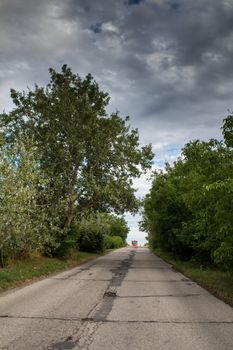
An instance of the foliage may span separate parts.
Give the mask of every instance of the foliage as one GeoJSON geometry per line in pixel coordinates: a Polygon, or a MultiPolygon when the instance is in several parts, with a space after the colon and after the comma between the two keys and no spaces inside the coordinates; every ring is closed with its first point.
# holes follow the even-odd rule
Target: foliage
{"type": "Polygon", "coordinates": [[[229,143],[232,136],[230,127],[233,117],[224,120],[223,133],[225,137],[225,142],[212,139],[207,142],[191,141],[183,148],[181,156],[172,166],[167,165],[164,172],[156,173],[154,179],[150,193],[146,196],[144,204],[144,217],[141,225],[148,233],[150,245],[154,248],[158,247],[170,252],[176,257],[187,259],[194,257],[204,264],[214,263],[227,270],[232,270],[233,266],[233,217],[232,213],[233,205],[233,151],[229,143]]]}
{"type": "Polygon", "coordinates": [[[15,258],[30,254],[34,250],[42,250],[46,255],[65,256],[70,249],[78,245],[89,251],[103,251],[105,235],[120,236],[125,244],[128,229],[125,220],[111,213],[122,214],[126,211],[135,212],[139,209],[139,201],[135,195],[135,190],[132,185],[132,180],[151,167],[153,155],[150,145],[141,148],[137,129],[130,129],[129,117],[121,118],[118,112],[108,115],[106,111],[110,98],[108,94],[100,90],[90,73],[83,79],[78,75],[73,74],[70,68],[64,65],[61,72],[50,69],[50,82],[44,87],[35,86],[34,90],[19,92],[11,89],[11,96],[15,107],[11,112],[0,114],[0,145],[1,149],[0,162],[1,207],[0,212],[0,246],[3,265],[5,257],[15,258]]]}
{"type": "Polygon", "coordinates": [[[171,253],[166,252],[156,248],[155,253],[167,262],[172,264],[173,268],[179,271],[208,290],[212,293],[216,295],[223,300],[233,306],[233,274],[229,271],[222,271],[214,266],[210,266],[206,267],[202,265],[193,259],[189,261],[175,260],[171,253]]]}
{"type": "Polygon", "coordinates": [[[83,218],[79,224],[79,228],[78,243],[80,250],[91,252],[103,252],[105,248],[105,237],[110,231],[110,226],[108,222],[100,215],[95,215],[91,214],[88,218],[83,218]]]}
{"type": "Polygon", "coordinates": [[[233,114],[229,114],[224,120],[223,127],[222,127],[224,139],[227,146],[229,147],[233,147],[233,114]]]}
{"type": "Polygon", "coordinates": [[[108,235],[106,236],[105,237],[105,248],[108,249],[116,249],[124,246],[125,245],[123,240],[122,237],[118,236],[112,236],[108,235]]]}
{"type": "Polygon", "coordinates": [[[26,281],[48,275],[55,271],[59,271],[71,268],[76,266],[82,263],[89,261],[98,256],[97,254],[83,252],[78,252],[72,253],[65,259],[50,258],[42,256],[39,254],[33,254],[30,259],[26,259],[14,262],[7,267],[0,269],[0,290],[11,287],[15,287],[20,285],[26,281]]]}
{"type": "Polygon", "coordinates": [[[78,245],[81,250],[89,251],[94,252],[99,252],[104,251],[104,249],[118,248],[124,246],[126,240],[128,228],[124,218],[117,217],[109,214],[103,213],[93,213],[88,216],[84,218],[83,217],[79,223],[78,221],[76,228],[73,230],[76,231],[78,245]],[[118,233],[118,235],[115,234],[118,233]]]}
{"type": "Polygon", "coordinates": [[[135,196],[135,191],[132,185],[132,179],[139,176],[150,167],[153,156],[150,146],[140,147],[138,132],[135,128],[131,130],[128,124],[129,117],[124,119],[120,117],[118,112],[108,115],[106,109],[110,98],[108,94],[100,90],[98,85],[89,74],[83,79],[71,72],[70,68],[64,65],[61,74],[50,68],[51,81],[45,88],[36,86],[34,91],[30,90],[22,93],[11,90],[11,96],[16,107],[8,114],[4,113],[0,116],[1,124],[9,143],[19,132],[33,138],[40,152],[40,164],[50,181],[49,186],[52,190],[49,203],[53,210],[59,213],[61,227],[70,227],[77,217],[94,211],[123,213],[125,211],[137,212],[139,203],[135,196]]]}
{"type": "Polygon", "coordinates": [[[126,242],[127,235],[129,232],[129,228],[127,224],[127,223],[123,217],[119,217],[111,215],[110,218],[110,235],[115,236],[121,237],[123,244],[127,243],[126,242]]]}
{"type": "Polygon", "coordinates": [[[20,138],[10,147],[3,143],[0,149],[0,186],[1,190],[0,195],[0,237],[1,265],[4,265],[4,259],[8,256],[14,259],[20,257],[24,257],[30,254],[33,250],[41,249],[46,242],[52,245],[53,240],[50,234],[52,231],[52,225],[49,233],[47,229],[50,221],[48,219],[45,207],[38,202],[40,193],[45,185],[45,181],[35,158],[37,151],[30,139],[24,139],[20,138]]]}

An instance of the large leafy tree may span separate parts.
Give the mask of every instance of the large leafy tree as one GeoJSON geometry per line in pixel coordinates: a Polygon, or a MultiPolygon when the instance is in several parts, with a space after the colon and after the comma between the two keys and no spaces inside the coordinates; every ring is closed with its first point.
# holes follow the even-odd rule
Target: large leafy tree
{"type": "Polygon", "coordinates": [[[0,114],[0,124],[9,143],[20,133],[33,138],[40,153],[39,164],[50,180],[47,186],[50,195],[49,201],[51,210],[55,210],[59,213],[62,227],[69,227],[77,215],[96,210],[104,212],[111,212],[122,213],[126,211],[136,212],[139,204],[135,196],[135,191],[132,185],[132,179],[139,176],[150,167],[153,156],[150,145],[141,147],[139,143],[139,137],[137,129],[131,129],[128,123],[128,118],[121,118],[118,112],[108,115],[106,109],[110,98],[108,94],[100,90],[98,85],[89,73],[83,80],[79,75],[74,74],[65,64],[60,72],[50,69],[50,83],[45,87],[40,87],[36,85],[34,90],[30,90],[26,92],[18,92],[12,89],[10,94],[16,107],[9,113],[0,114]]]}
{"type": "Polygon", "coordinates": [[[182,150],[182,156],[171,166],[167,165],[164,172],[156,173],[150,192],[146,197],[144,203],[144,212],[142,226],[148,233],[149,241],[152,247],[159,247],[183,258],[189,258],[193,256],[204,263],[215,263],[228,270],[232,269],[233,263],[233,218],[232,214],[233,202],[233,154],[231,141],[232,137],[232,116],[228,116],[224,121],[223,128],[224,142],[212,139],[207,142],[197,140],[188,142],[182,150]]]}
{"type": "Polygon", "coordinates": [[[232,148],[233,146],[233,114],[229,114],[224,120],[223,126],[222,129],[225,142],[227,146],[232,148]]]}

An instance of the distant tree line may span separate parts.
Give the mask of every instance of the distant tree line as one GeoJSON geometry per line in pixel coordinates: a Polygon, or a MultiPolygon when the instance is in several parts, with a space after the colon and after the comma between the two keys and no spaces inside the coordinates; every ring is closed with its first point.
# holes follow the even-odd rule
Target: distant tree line
{"type": "Polygon", "coordinates": [[[132,185],[132,180],[151,167],[153,156],[150,144],[141,148],[137,129],[132,129],[129,124],[129,118],[120,118],[118,111],[108,116],[106,109],[110,98],[108,94],[100,90],[90,73],[83,79],[64,65],[60,73],[50,68],[50,82],[44,87],[35,86],[34,90],[19,92],[11,89],[11,96],[15,106],[13,111],[0,113],[0,242],[1,266],[9,259],[17,259],[29,255],[33,251],[38,250],[45,254],[53,255],[63,255],[72,247],[92,251],[102,251],[107,248],[119,247],[125,244],[127,235],[129,229],[122,215],[127,211],[134,213],[139,209],[139,201],[135,195],[135,190],[132,185]]]}
{"type": "Polygon", "coordinates": [[[187,260],[194,259],[204,264],[214,264],[223,269],[233,271],[233,115],[229,115],[224,121],[222,129],[224,140],[220,141],[212,139],[207,142],[196,140],[185,145],[179,158],[173,165],[166,164],[164,171],[155,172],[152,186],[149,194],[147,194],[144,203],[142,227],[148,234],[149,245],[153,248],[158,248],[173,253],[174,257],[187,260]]]}

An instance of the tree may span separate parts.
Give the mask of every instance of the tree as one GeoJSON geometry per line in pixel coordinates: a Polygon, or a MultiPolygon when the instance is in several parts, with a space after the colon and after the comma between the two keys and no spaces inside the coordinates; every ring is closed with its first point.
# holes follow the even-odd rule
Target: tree
{"type": "Polygon", "coordinates": [[[182,223],[188,216],[189,212],[182,197],[182,191],[180,187],[178,174],[174,170],[174,169],[167,164],[164,172],[155,173],[154,179],[150,193],[146,196],[144,201],[143,220],[141,223],[141,228],[148,232],[148,237],[150,245],[153,249],[159,247],[171,252],[176,256],[189,256],[190,252],[186,244],[186,249],[184,249],[184,244],[177,233],[181,231],[182,223]]]}
{"type": "Polygon", "coordinates": [[[233,147],[233,114],[229,115],[224,119],[224,121],[222,129],[225,142],[228,147],[233,147]]]}
{"type": "Polygon", "coordinates": [[[89,74],[83,79],[72,73],[70,68],[64,65],[60,74],[53,69],[49,70],[51,78],[49,84],[45,87],[35,86],[35,89],[20,93],[12,89],[11,94],[15,107],[11,112],[0,115],[0,124],[9,143],[20,133],[28,137],[33,137],[40,154],[40,166],[49,178],[48,188],[50,197],[49,207],[59,213],[61,226],[65,228],[70,227],[76,217],[93,211],[122,213],[126,211],[134,212],[138,210],[139,204],[132,186],[132,179],[138,177],[150,167],[153,156],[150,145],[141,147],[139,143],[139,137],[137,129],[131,129],[128,123],[129,118],[122,119],[118,112],[108,115],[106,109],[110,98],[108,94],[100,90],[98,85],[89,74]]]}
{"type": "Polygon", "coordinates": [[[126,243],[127,236],[129,232],[129,228],[125,219],[122,217],[111,215],[110,218],[110,235],[113,236],[118,236],[122,238],[123,243],[126,243]]]}
{"type": "Polygon", "coordinates": [[[40,190],[47,184],[35,158],[37,151],[30,139],[25,139],[19,138],[10,147],[3,142],[0,148],[0,246],[0,252],[1,258],[0,265],[4,265],[6,259],[10,257],[14,259],[28,256],[33,250],[42,250],[46,243],[52,245],[53,240],[52,235],[53,228],[51,218],[48,217],[46,208],[39,202],[40,190]]]}
{"type": "Polygon", "coordinates": [[[224,121],[223,127],[225,142],[212,139],[207,142],[197,140],[191,141],[183,147],[181,157],[171,166],[167,165],[164,172],[156,173],[150,192],[145,199],[142,226],[148,233],[149,243],[154,248],[159,247],[170,252],[182,259],[188,259],[192,257],[206,264],[213,263],[228,270],[232,270],[233,264],[233,218],[232,214],[233,202],[233,153],[231,145],[232,135],[232,117],[228,116],[224,121]]]}

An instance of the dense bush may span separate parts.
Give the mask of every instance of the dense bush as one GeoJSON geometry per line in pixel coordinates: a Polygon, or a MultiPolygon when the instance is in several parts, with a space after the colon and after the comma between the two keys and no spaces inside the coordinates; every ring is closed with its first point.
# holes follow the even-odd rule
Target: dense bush
{"type": "Polygon", "coordinates": [[[104,249],[110,249],[117,248],[121,247],[125,245],[125,238],[120,237],[112,234],[116,231],[112,231],[112,227],[117,222],[118,232],[126,232],[125,231],[127,227],[125,220],[123,218],[115,217],[111,215],[104,213],[96,213],[91,215],[90,214],[87,218],[83,218],[80,222],[78,222],[76,227],[77,239],[78,245],[80,250],[88,251],[93,252],[104,251],[104,249]],[[121,230],[120,223],[122,223],[122,231],[121,230]]]}
{"type": "Polygon", "coordinates": [[[105,248],[108,249],[116,249],[124,246],[125,245],[123,240],[122,237],[118,236],[111,236],[107,235],[106,237],[105,235],[105,248]]]}
{"type": "Polygon", "coordinates": [[[36,148],[32,145],[32,140],[19,137],[17,141],[9,147],[3,143],[0,148],[0,240],[1,266],[8,259],[17,259],[29,256],[32,251],[41,250],[46,243],[53,247],[55,243],[51,234],[54,227],[48,215],[45,206],[39,202],[39,198],[43,189],[46,184],[45,178],[39,168],[35,157],[36,153],[36,148]]]}
{"type": "Polygon", "coordinates": [[[88,217],[81,220],[78,225],[78,236],[77,240],[78,244],[80,250],[84,251],[93,252],[103,252],[105,248],[105,236],[109,235],[110,230],[110,226],[105,217],[99,214],[93,214],[88,217]]]}
{"type": "Polygon", "coordinates": [[[195,258],[205,264],[213,263],[227,270],[233,270],[233,217],[232,213],[233,205],[233,159],[232,138],[233,130],[232,126],[233,116],[231,115],[224,120],[223,131],[226,143],[212,139],[208,142],[194,141],[190,142],[183,148],[181,157],[171,166],[167,165],[164,172],[156,173],[150,192],[145,198],[144,207],[144,217],[141,225],[148,233],[150,245],[154,248],[158,247],[171,252],[176,256],[183,259],[195,258]]]}
{"type": "Polygon", "coordinates": [[[78,245],[81,251],[94,252],[103,252],[105,247],[104,244],[104,237],[100,231],[93,229],[91,230],[82,230],[80,234],[80,236],[78,240],[78,245]]]}

